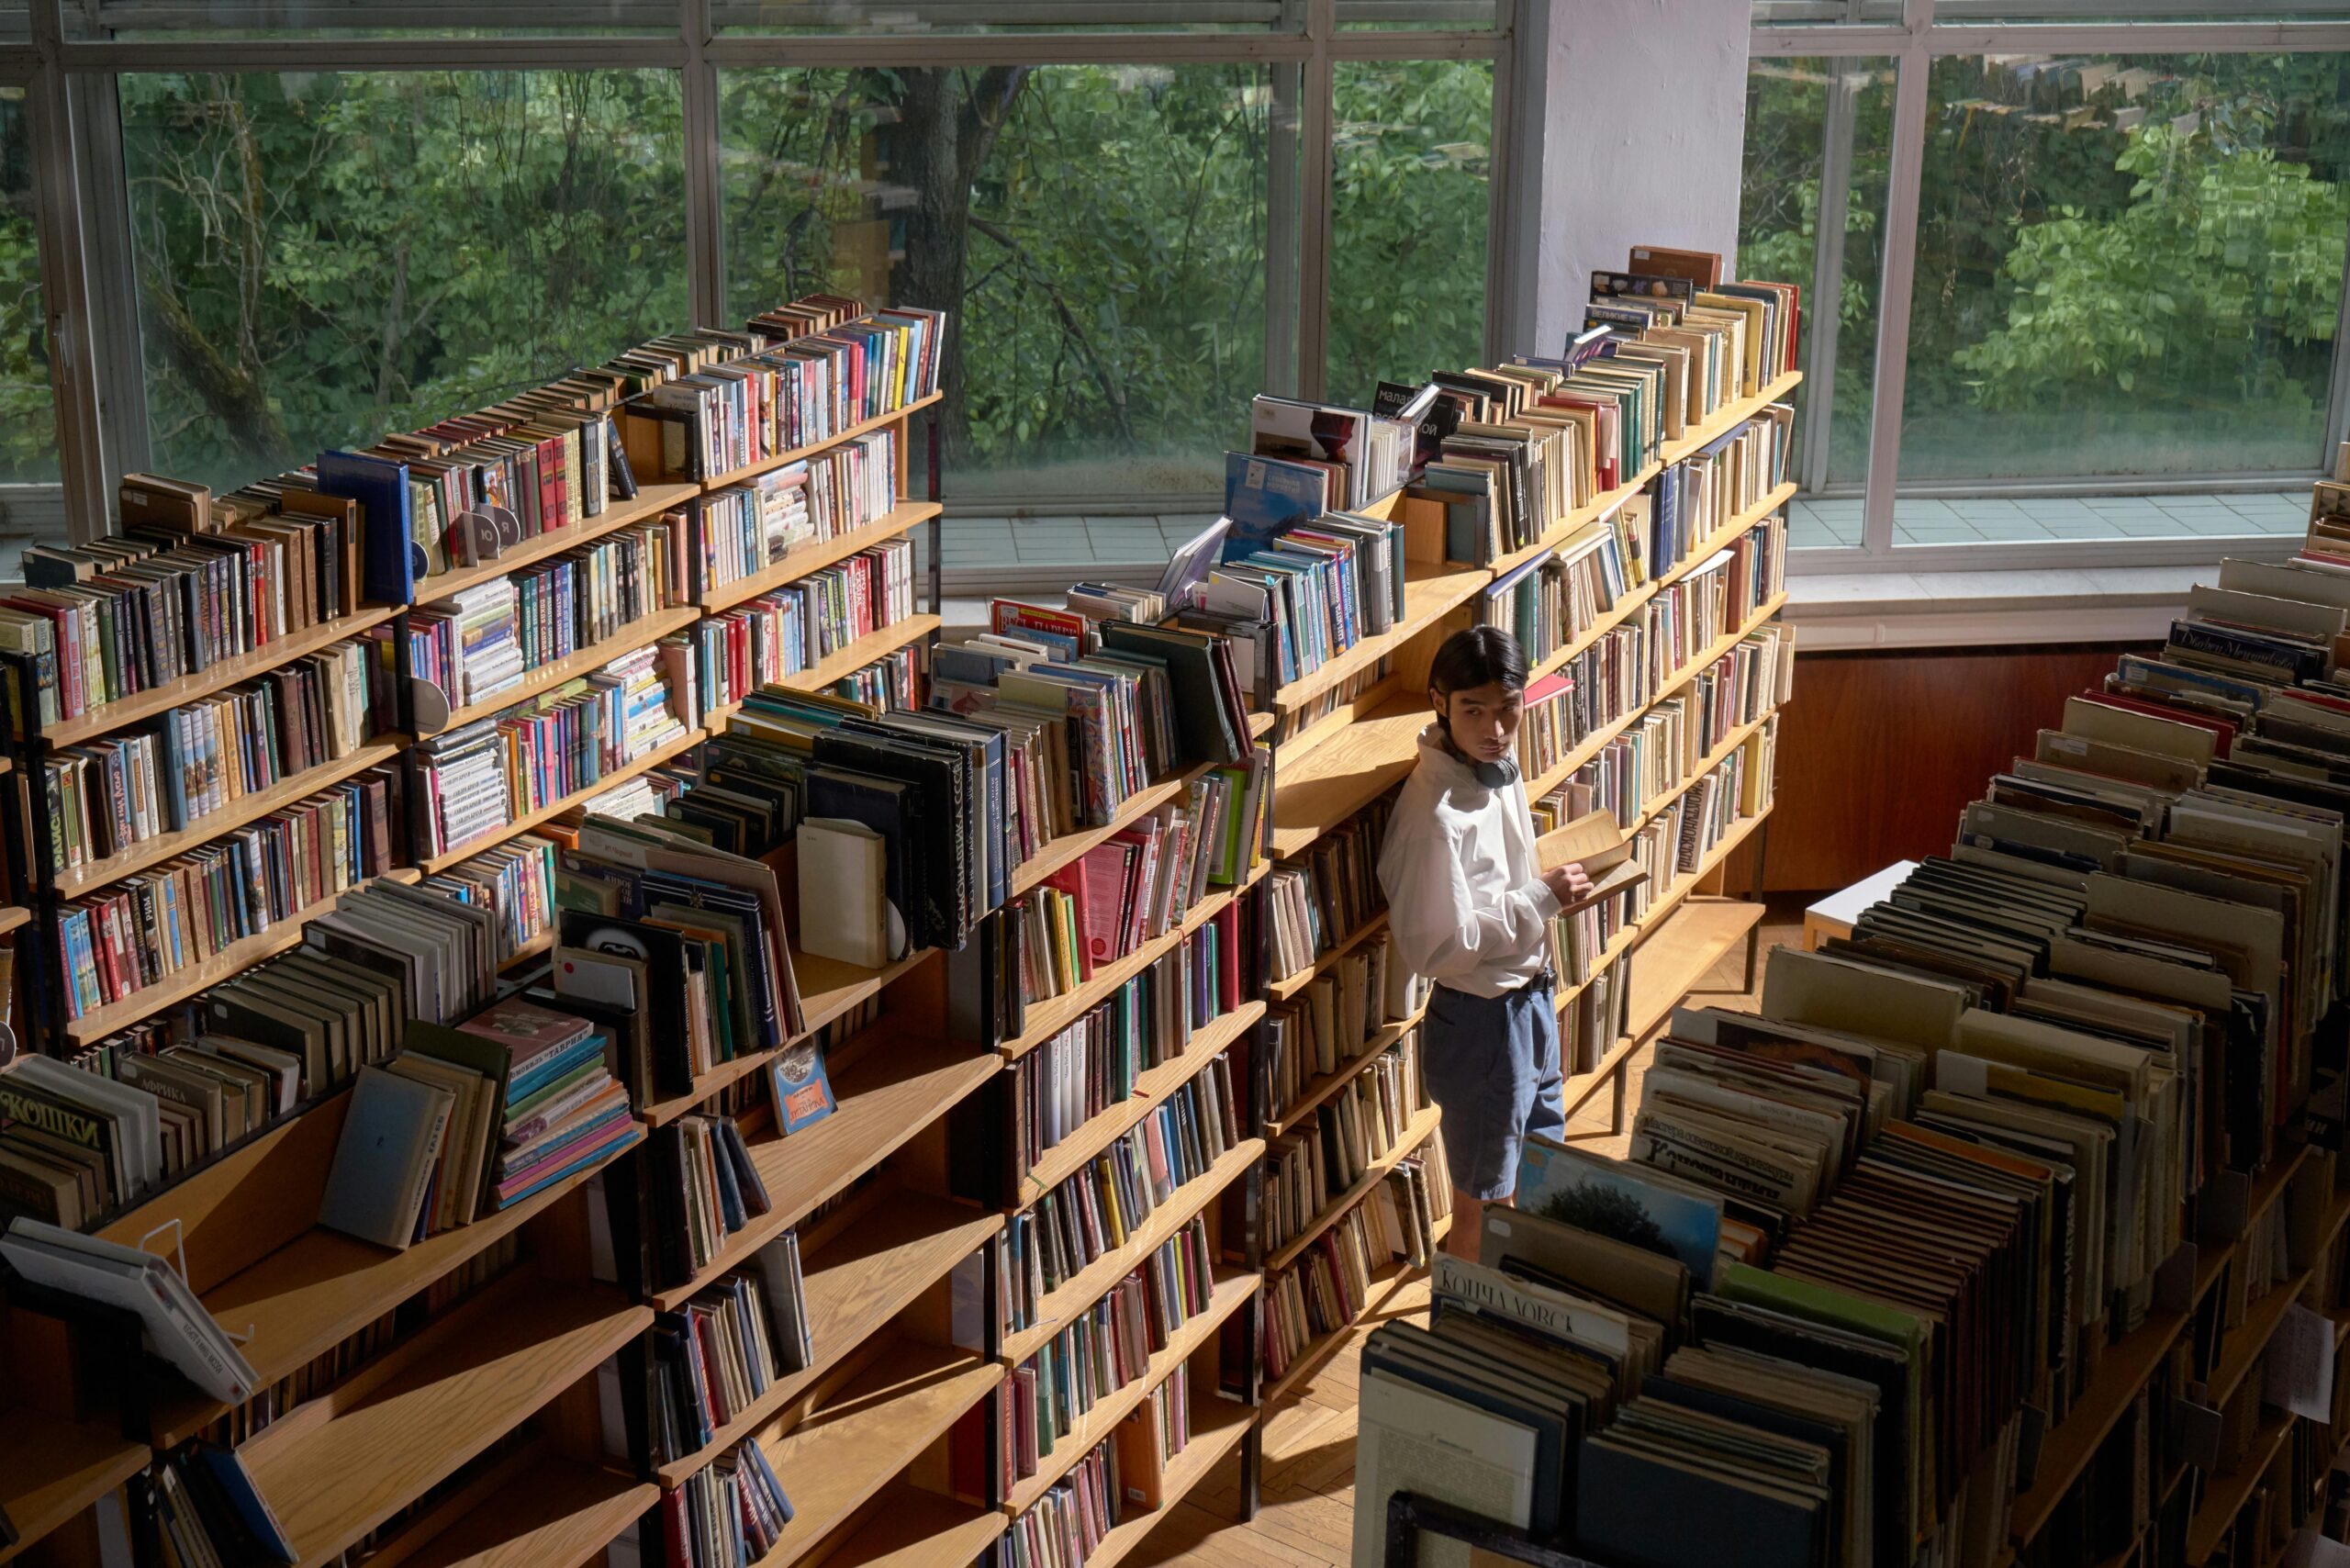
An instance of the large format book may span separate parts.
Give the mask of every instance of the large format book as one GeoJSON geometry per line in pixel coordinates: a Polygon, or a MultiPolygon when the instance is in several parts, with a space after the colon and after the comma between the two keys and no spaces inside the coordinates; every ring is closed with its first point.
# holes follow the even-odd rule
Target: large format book
{"type": "Polygon", "coordinates": [[[450,1090],[372,1066],[361,1070],[319,1209],[319,1224],[388,1248],[403,1250],[419,1237],[427,1220],[426,1204],[456,1097],[450,1090]]]}
{"type": "Polygon", "coordinates": [[[258,1375],[165,1258],[20,1217],[0,1235],[0,1258],[26,1280],[66,1294],[130,1310],[142,1318],[148,1346],[213,1399],[234,1406],[258,1392],[258,1375]]]}

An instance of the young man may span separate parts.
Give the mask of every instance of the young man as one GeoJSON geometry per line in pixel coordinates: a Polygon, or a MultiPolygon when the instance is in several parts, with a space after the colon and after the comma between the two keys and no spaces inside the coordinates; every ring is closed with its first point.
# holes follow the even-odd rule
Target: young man
{"type": "Polygon", "coordinates": [[[1589,895],[1591,884],[1579,865],[1539,873],[1528,803],[1514,759],[1528,666],[1516,640],[1494,627],[1475,627],[1449,637],[1431,665],[1428,692],[1436,721],[1420,736],[1418,761],[1392,813],[1379,868],[1399,959],[1435,984],[1423,1024],[1421,1051],[1428,1093],[1442,1109],[1442,1130],[1456,1192],[1448,1249],[1472,1260],[1478,1252],[1483,1203],[1510,1201],[1523,1139],[1530,1131],[1556,1138],[1564,1129],[1562,1086],[1549,930],[1550,919],[1589,895]]]}

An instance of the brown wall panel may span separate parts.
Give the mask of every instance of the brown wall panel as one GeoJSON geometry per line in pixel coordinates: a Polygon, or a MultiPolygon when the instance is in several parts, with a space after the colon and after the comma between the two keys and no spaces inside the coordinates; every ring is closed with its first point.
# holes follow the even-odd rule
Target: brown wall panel
{"type": "MultiPolygon", "coordinates": [[[[2098,684],[2128,645],[1831,653],[1798,656],[1792,700],[1780,725],[1777,807],[1770,825],[1765,886],[1773,890],[1833,890],[1861,879],[1893,861],[1948,851],[1959,813],[1994,774],[2031,752],[2036,730],[2059,724],[2065,698],[2098,684]]],[[[1732,889],[1748,887],[1751,867],[1733,867],[1732,889]]]]}

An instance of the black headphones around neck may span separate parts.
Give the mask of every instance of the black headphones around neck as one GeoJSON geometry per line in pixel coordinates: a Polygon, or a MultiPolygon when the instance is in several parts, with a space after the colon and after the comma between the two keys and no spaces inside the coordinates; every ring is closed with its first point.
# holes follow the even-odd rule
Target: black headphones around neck
{"type": "Polygon", "coordinates": [[[1470,769],[1476,781],[1489,790],[1502,790],[1517,781],[1520,772],[1514,759],[1505,758],[1497,762],[1472,761],[1460,752],[1453,743],[1449,729],[1449,715],[1438,714],[1438,722],[1443,733],[1445,749],[1470,769]]]}

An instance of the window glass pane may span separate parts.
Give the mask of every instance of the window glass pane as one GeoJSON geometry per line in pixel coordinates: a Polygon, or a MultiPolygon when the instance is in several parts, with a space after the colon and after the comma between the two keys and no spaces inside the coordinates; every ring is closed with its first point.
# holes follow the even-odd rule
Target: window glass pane
{"type": "Polygon", "coordinates": [[[452,0],[99,0],[94,13],[70,2],[66,7],[67,25],[86,37],[140,40],[190,37],[526,37],[543,34],[587,35],[616,32],[665,31],[674,36],[679,22],[678,0],[502,0],[495,6],[458,4],[452,0]]]}
{"type": "MultiPolygon", "coordinates": [[[[2342,55],[1950,57],[1932,65],[1902,441],[1903,536],[1917,543],[2009,537],[1983,528],[2011,514],[1987,505],[1972,520],[1919,489],[1943,481],[1980,490],[2004,480],[2103,478],[2191,487],[2193,476],[2311,473],[2321,465],[2350,208],[2350,76],[2342,55]]],[[[2031,538],[2259,530],[2215,493],[2153,508],[2115,507],[2111,523],[2085,499],[2064,517],[2031,515],[2031,538]]]]}
{"type": "Polygon", "coordinates": [[[1494,71],[1490,61],[1338,62],[1335,68],[1333,183],[1327,395],[1334,401],[1368,407],[1378,379],[1414,379],[1481,362],[1483,356],[1494,71]]]}
{"type": "Polygon", "coordinates": [[[231,486],[340,446],[485,404],[688,321],[679,95],[671,72],[125,75],[120,91],[154,466],[173,475],[231,486]]]}
{"type": "Polygon", "coordinates": [[[1797,391],[1796,477],[1809,494],[1793,515],[1790,543],[1796,547],[1860,544],[1860,493],[1866,476],[1895,73],[1890,58],[1757,58],[1751,64],[1738,261],[1740,276],[1793,282],[1804,289],[1801,364],[1807,378],[1797,391]],[[1824,259],[1837,283],[1832,308],[1815,286],[1824,259]],[[1841,214],[1822,223],[1823,202],[1841,214]]]}
{"type": "Polygon", "coordinates": [[[946,493],[963,511],[975,505],[1215,497],[1237,411],[1267,380],[1268,168],[1275,146],[1295,154],[1266,69],[1243,65],[724,71],[721,89],[729,315],[736,317],[816,288],[955,311],[942,376],[946,493]]]}
{"type": "MultiPolygon", "coordinates": [[[[22,87],[0,85],[0,485],[55,482],[59,476],[54,408],[50,375],[50,349],[34,210],[29,128],[22,87]]],[[[0,523],[12,527],[17,520],[0,515],[0,523]]]]}
{"type": "Polygon", "coordinates": [[[1901,0],[1752,0],[1752,21],[1758,26],[1813,25],[1862,23],[1870,25],[1898,24],[1903,20],[1901,0]]]}
{"type": "Polygon", "coordinates": [[[851,34],[887,36],[1000,33],[1304,31],[1304,0],[711,0],[712,21],[718,31],[744,34],[851,34]]]}
{"type": "Polygon", "coordinates": [[[2210,0],[1936,0],[1934,21],[1942,25],[1971,25],[1987,22],[2071,22],[2129,21],[2179,22],[2249,22],[2291,20],[2339,20],[2350,16],[2350,8],[2338,0],[2250,0],[2234,6],[2215,4],[2210,0]]]}
{"type": "Polygon", "coordinates": [[[1496,0],[1336,0],[1336,18],[1340,30],[1439,30],[1466,31],[1492,29],[1497,26],[1496,0]]]}

